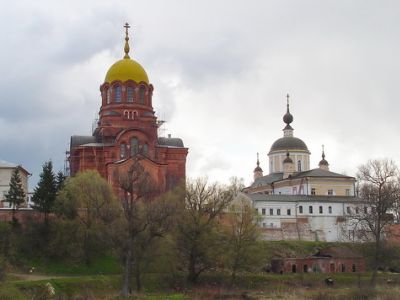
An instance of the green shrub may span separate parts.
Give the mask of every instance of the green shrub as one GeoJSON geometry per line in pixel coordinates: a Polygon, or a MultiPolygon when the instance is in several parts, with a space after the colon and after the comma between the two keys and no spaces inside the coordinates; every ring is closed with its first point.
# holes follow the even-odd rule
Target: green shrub
{"type": "Polygon", "coordinates": [[[26,297],[18,288],[13,285],[3,283],[5,284],[0,284],[0,299],[3,300],[22,300],[26,299],[26,297]]]}

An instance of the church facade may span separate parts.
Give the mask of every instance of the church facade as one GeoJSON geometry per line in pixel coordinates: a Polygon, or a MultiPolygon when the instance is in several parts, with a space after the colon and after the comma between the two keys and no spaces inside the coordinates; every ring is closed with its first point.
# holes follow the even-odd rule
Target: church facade
{"type": "Polygon", "coordinates": [[[287,111],[283,118],[284,123],[283,136],[273,143],[268,153],[269,169],[269,174],[264,175],[257,155],[257,165],[253,173],[254,181],[249,187],[245,188],[244,192],[253,204],[260,217],[260,221],[265,239],[276,240],[313,240],[336,241],[351,241],[356,239],[356,233],[352,225],[348,222],[348,218],[361,201],[356,195],[355,178],[330,171],[329,164],[322,149],[322,158],[317,168],[310,169],[310,152],[305,142],[293,134],[294,130],[291,125],[293,117],[289,109],[289,96],[287,96],[287,111]]]}
{"type": "Polygon", "coordinates": [[[87,170],[96,170],[113,185],[114,189],[118,189],[118,183],[115,174],[119,172],[127,172],[133,161],[138,159],[157,185],[160,191],[166,191],[172,188],[185,179],[186,174],[186,158],[188,151],[180,138],[164,137],[158,137],[158,127],[163,123],[158,121],[152,104],[153,86],[150,82],[146,72],[141,65],[130,57],[130,52],[128,31],[129,25],[125,24],[126,31],[124,53],[124,57],[112,65],[106,74],[104,82],[100,85],[101,102],[98,125],[91,136],[83,136],[75,135],[71,137],[69,156],[70,175],[87,170]]]}

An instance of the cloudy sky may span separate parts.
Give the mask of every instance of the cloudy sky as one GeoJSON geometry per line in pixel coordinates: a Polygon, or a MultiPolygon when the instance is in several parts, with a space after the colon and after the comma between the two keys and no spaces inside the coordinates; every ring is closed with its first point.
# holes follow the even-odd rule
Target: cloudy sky
{"type": "Polygon", "coordinates": [[[71,135],[90,135],[93,122],[100,107],[99,88],[109,67],[123,56],[124,21],[132,25],[131,43],[132,55],[146,70],[155,89],[153,101],[157,115],[167,121],[163,133],[182,138],[189,149],[187,172],[190,177],[204,176],[224,182],[231,176],[244,177],[246,184],[251,182],[257,152],[260,152],[261,165],[267,173],[267,154],[272,143],[282,135],[287,92],[291,95],[294,135],[303,139],[312,153],[311,166],[316,167],[320,159],[321,145],[325,145],[327,158],[333,171],[354,175],[358,166],[372,158],[392,158],[400,164],[399,116],[400,60],[400,3],[396,1],[249,0],[245,1],[206,0],[112,1],[18,1],[2,3],[0,14],[0,73],[0,159],[24,165],[32,174],[31,189],[36,185],[43,161],[52,159],[56,171],[63,169],[65,156],[71,135]]]}

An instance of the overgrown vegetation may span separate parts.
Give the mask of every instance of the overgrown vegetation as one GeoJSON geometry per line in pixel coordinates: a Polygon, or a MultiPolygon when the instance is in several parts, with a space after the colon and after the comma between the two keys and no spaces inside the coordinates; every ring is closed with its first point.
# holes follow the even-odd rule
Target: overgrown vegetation
{"type": "MultiPolygon", "coordinates": [[[[27,220],[20,226],[14,226],[17,222],[0,222],[0,280],[7,270],[46,274],[72,275],[77,276],[94,275],[90,277],[61,278],[49,280],[49,285],[43,288],[44,281],[24,282],[6,280],[2,285],[8,289],[10,294],[1,295],[0,299],[17,299],[22,295],[30,294],[39,299],[52,288],[65,297],[78,294],[87,299],[97,299],[101,293],[109,295],[126,297],[133,295],[150,293],[157,299],[157,293],[172,293],[176,299],[217,297],[221,290],[227,298],[248,297],[242,293],[261,293],[270,292],[291,297],[291,293],[300,299],[304,296],[291,288],[296,287],[302,292],[305,285],[322,289],[314,293],[303,292],[310,299],[323,299],[328,291],[323,285],[324,274],[306,274],[274,275],[266,273],[268,263],[273,257],[286,256],[296,257],[310,255],[327,246],[339,245],[339,243],[293,241],[269,242],[259,240],[258,218],[247,199],[237,196],[243,186],[240,180],[233,179],[230,185],[209,184],[205,179],[190,181],[185,187],[181,186],[161,196],[138,157],[125,172],[113,174],[119,181],[119,192],[116,196],[110,185],[96,171],[87,171],[65,180],[60,172],[55,178],[50,161],[44,165],[41,184],[36,191],[37,208],[43,213],[45,222],[34,218],[27,220]],[[210,291],[208,295],[204,290],[205,286],[210,291]],[[271,285],[277,287],[269,291],[271,285]]],[[[400,270],[400,247],[381,243],[379,265],[376,264],[376,245],[372,243],[347,245],[364,255],[371,270],[400,270]]],[[[342,293],[343,297],[357,297],[361,292],[353,287],[366,286],[367,275],[343,274],[332,274],[335,283],[352,288],[342,293]]]]}

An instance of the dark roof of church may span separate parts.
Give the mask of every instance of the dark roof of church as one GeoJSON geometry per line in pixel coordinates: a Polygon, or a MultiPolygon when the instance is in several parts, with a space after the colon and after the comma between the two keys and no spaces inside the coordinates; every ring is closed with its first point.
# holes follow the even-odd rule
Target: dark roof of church
{"type": "Polygon", "coordinates": [[[160,146],[175,147],[179,148],[183,148],[184,146],[182,139],[178,138],[173,138],[159,137],[158,140],[158,145],[160,146]]]}
{"type": "Polygon", "coordinates": [[[310,152],[309,151],[305,142],[298,138],[294,137],[286,136],[288,137],[283,137],[277,140],[273,143],[271,147],[270,152],[278,150],[286,150],[297,149],[304,150],[308,152],[310,152]]]}
{"type": "Polygon", "coordinates": [[[292,178],[311,177],[328,177],[347,178],[353,178],[353,177],[337,173],[326,170],[320,168],[317,168],[313,169],[306,171],[295,173],[292,176],[292,178]]]}
{"type": "Polygon", "coordinates": [[[282,180],[283,176],[283,173],[273,173],[256,179],[252,185],[252,187],[256,187],[262,185],[262,186],[270,184],[277,181],[282,180]]]}
{"type": "MultiPolygon", "coordinates": [[[[326,170],[318,168],[310,170],[301,172],[296,172],[290,177],[293,179],[308,177],[314,177],[347,178],[355,178],[350,176],[344,175],[326,170]]],[[[280,173],[273,173],[256,179],[252,185],[251,186],[251,187],[255,187],[269,185],[273,183],[278,181],[283,180],[283,173],[279,172],[280,173]]]]}
{"type": "Polygon", "coordinates": [[[94,143],[96,142],[96,138],[93,136],[81,136],[73,135],[75,136],[71,136],[71,140],[70,145],[71,149],[79,146],[82,145],[90,143],[94,143]]]}

